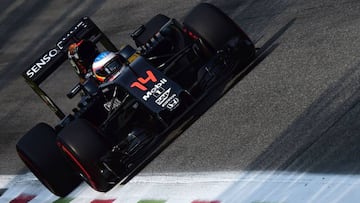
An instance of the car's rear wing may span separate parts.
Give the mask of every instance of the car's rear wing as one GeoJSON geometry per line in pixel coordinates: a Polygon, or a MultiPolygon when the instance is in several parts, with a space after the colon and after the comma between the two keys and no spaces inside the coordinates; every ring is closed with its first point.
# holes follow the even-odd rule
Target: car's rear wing
{"type": "Polygon", "coordinates": [[[65,115],[61,110],[43,90],[39,86],[42,82],[54,72],[62,64],[67,60],[67,50],[69,45],[75,42],[78,42],[83,39],[89,40],[95,43],[101,43],[106,50],[117,52],[117,48],[89,17],[83,17],[62,36],[56,43],[52,48],[47,51],[42,55],[29,67],[22,74],[26,81],[30,86],[40,97],[55,113],[60,119],[64,119],[65,115]]]}

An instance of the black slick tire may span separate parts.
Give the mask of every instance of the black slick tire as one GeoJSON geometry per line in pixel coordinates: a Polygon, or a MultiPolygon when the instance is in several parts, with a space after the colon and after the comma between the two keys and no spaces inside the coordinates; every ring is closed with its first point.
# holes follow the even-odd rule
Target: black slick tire
{"type": "Polygon", "coordinates": [[[54,129],[50,126],[44,123],[40,123],[34,127],[18,141],[16,147],[18,154],[25,164],[30,170],[39,180],[44,185],[53,193],[58,196],[63,197],[65,196],[75,189],[82,181],[79,175],[73,170],[71,166],[66,160],[59,149],[56,144],[56,135],[54,129]]]}
{"type": "Polygon", "coordinates": [[[93,126],[87,121],[83,119],[77,119],[68,124],[65,128],[60,131],[58,135],[58,145],[65,155],[75,168],[80,174],[87,183],[94,189],[101,192],[105,192],[111,189],[113,185],[107,182],[106,178],[104,176],[100,167],[99,162],[102,156],[106,154],[108,148],[101,136],[93,126]]]}
{"type": "Polygon", "coordinates": [[[222,49],[227,42],[234,37],[239,37],[243,45],[242,49],[245,49],[246,54],[253,55],[255,51],[254,46],[251,40],[235,22],[228,16],[218,8],[211,4],[207,3],[200,3],[195,7],[191,10],[185,18],[183,23],[185,28],[199,37],[209,46],[212,51],[216,51],[222,49]]]}

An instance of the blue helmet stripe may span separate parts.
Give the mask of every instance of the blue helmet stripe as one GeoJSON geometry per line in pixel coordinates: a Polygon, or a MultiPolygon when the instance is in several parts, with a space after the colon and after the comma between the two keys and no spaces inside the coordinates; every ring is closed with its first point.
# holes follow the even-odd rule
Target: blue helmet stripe
{"type": "Polygon", "coordinates": [[[103,59],[111,53],[108,51],[106,51],[101,53],[95,58],[94,62],[97,62],[103,59]]]}

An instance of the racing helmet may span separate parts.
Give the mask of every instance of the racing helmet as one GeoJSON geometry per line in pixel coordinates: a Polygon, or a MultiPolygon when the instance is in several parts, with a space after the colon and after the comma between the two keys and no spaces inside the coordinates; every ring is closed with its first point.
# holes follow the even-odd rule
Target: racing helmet
{"type": "Polygon", "coordinates": [[[99,53],[97,48],[95,44],[87,40],[81,40],[81,41],[69,45],[68,50],[68,58],[71,64],[74,68],[76,72],[79,76],[81,78],[85,78],[85,75],[90,71],[91,67],[92,64],[95,58],[99,53]]]}
{"type": "Polygon", "coordinates": [[[108,80],[112,78],[110,77],[115,73],[120,71],[124,64],[121,60],[119,55],[116,54],[112,52],[106,51],[104,51],[99,54],[95,59],[93,64],[92,65],[92,70],[95,77],[98,81],[103,82],[108,80]]]}

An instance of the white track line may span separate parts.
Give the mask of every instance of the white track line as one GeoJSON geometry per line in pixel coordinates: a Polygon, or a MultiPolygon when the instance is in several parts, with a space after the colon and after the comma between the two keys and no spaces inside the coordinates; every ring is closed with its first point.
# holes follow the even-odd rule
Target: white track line
{"type": "Polygon", "coordinates": [[[16,184],[29,183],[27,182],[33,181],[37,181],[36,177],[31,173],[26,173],[28,174],[18,175],[0,175],[0,189],[5,189],[10,187],[16,184]]]}
{"type": "Polygon", "coordinates": [[[9,183],[17,176],[14,175],[0,175],[0,189],[3,189],[8,188],[9,183]]]}

